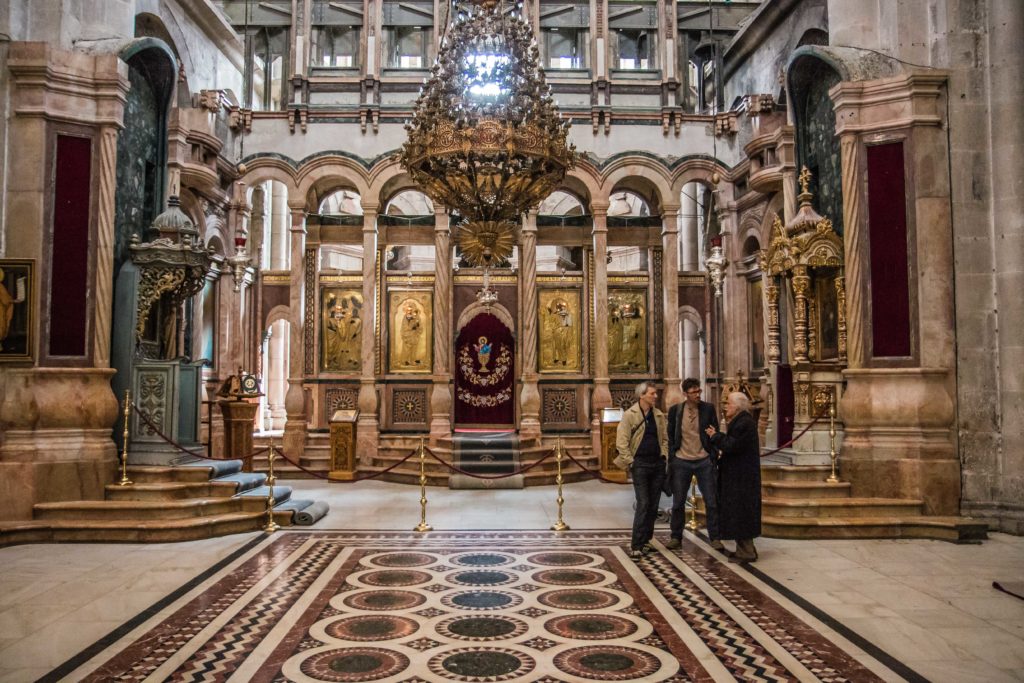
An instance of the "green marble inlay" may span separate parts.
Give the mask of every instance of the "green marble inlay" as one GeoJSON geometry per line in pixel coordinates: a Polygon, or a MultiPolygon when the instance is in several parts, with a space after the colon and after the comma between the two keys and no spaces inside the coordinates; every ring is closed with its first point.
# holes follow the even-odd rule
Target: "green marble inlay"
{"type": "Polygon", "coordinates": [[[616,653],[596,653],[585,655],[580,659],[580,663],[589,669],[608,672],[621,671],[631,668],[634,664],[633,659],[624,655],[616,653]]]}
{"type": "Polygon", "coordinates": [[[483,677],[504,675],[517,670],[521,665],[521,661],[516,657],[508,653],[484,651],[458,653],[446,658],[442,663],[443,668],[453,674],[470,677],[483,677]]]}

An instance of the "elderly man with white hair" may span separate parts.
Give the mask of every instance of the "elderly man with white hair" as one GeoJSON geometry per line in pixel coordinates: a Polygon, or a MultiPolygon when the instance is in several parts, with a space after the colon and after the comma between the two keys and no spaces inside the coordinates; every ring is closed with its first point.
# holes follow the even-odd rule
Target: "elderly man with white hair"
{"type": "Polygon", "coordinates": [[[729,562],[754,562],[757,558],[757,552],[752,540],[761,534],[761,506],[760,451],[757,424],[750,412],[750,399],[745,393],[737,392],[729,394],[724,415],[728,421],[726,434],[719,432],[711,425],[705,430],[715,447],[720,451],[719,462],[719,533],[722,540],[736,540],[736,551],[730,555],[729,562]]]}

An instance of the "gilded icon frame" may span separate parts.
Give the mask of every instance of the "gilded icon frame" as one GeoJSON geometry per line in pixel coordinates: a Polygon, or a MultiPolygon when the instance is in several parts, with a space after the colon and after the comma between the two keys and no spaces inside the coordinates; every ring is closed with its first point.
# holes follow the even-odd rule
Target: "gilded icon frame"
{"type": "Polygon", "coordinates": [[[388,372],[396,374],[431,374],[433,354],[433,290],[413,289],[389,289],[388,297],[388,372]]]}
{"type": "Polygon", "coordinates": [[[611,374],[640,374],[647,373],[650,365],[648,347],[649,308],[647,302],[647,290],[636,288],[609,288],[608,305],[608,367],[611,374]]]}
{"type": "Polygon", "coordinates": [[[359,374],[362,367],[362,336],[365,331],[365,310],[362,290],[342,287],[321,287],[320,364],[321,371],[348,374],[359,374]]]}
{"type": "Polygon", "coordinates": [[[538,293],[538,308],[537,312],[538,332],[538,365],[540,373],[568,373],[579,374],[582,370],[581,337],[582,339],[581,293],[579,289],[541,289],[538,293]]]}
{"type": "Polygon", "coordinates": [[[0,260],[0,362],[24,362],[33,360],[36,342],[35,335],[35,308],[36,304],[35,259],[6,258],[0,260]]]}

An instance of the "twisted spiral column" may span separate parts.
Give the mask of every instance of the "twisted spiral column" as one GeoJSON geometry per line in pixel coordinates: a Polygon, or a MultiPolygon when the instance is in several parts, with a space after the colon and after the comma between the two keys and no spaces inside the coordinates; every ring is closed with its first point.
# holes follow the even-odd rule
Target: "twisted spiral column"
{"type": "Polygon", "coordinates": [[[522,296],[522,339],[523,385],[520,397],[521,409],[520,434],[525,438],[540,437],[540,397],[537,379],[537,331],[538,297],[536,278],[537,210],[530,210],[523,221],[520,266],[520,277],[522,296]]]}
{"type": "Polygon", "coordinates": [[[841,178],[843,198],[844,260],[846,313],[846,351],[848,367],[852,369],[864,367],[865,359],[864,318],[866,314],[863,299],[863,293],[868,283],[864,281],[865,275],[860,246],[863,242],[859,187],[860,175],[857,168],[857,136],[852,134],[841,136],[841,178]]]}

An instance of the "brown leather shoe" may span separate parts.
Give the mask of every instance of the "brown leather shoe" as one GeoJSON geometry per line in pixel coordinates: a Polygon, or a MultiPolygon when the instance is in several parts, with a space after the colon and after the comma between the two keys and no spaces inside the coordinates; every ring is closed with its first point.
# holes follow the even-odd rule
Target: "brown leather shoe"
{"type": "Polygon", "coordinates": [[[728,553],[723,543],[719,540],[711,540],[710,543],[710,547],[715,550],[724,553],[728,553]]]}
{"type": "Polygon", "coordinates": [[[678,549],[682,547],[681,539],[672,538],[664,545],[668,549],[678,549]]]}

